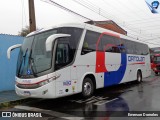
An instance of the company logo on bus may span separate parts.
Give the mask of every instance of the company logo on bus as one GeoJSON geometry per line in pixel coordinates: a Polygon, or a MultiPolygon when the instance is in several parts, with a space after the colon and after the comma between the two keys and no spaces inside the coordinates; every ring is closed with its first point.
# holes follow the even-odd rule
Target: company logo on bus
{"type": "Polygon", "coordinates": [[[71,85],[71,81],[65,81],[64,83],[63,81],[63,86],[70,86],[71,85]]]}
{"type": "Polygon", "coordinates": [[[22,80],[23,84],[30,84],[31,82],[31,80],[22,80]]]}
{"type": "Polygon", "coordinates": [[[128,56],[128,61],[131,62],[144,62],[145,61],[145,57],[135,56],[128,56]]]}

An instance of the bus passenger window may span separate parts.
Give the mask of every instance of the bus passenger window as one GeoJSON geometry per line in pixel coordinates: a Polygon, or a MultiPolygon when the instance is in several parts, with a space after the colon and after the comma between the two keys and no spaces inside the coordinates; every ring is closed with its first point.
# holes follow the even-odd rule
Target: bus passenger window
{"type": "Polygon", "coordinates": [[[118,46],[120,43],[119,39],[115,37],[107,35],[103,35],[103,37],[101,39],[101,43],[103,51],[107,52],[120,53],[120,48],[118,46]]]}
{"type": "Polygon", "coordinates": [[[121,53],[126,53],[125,47],[124,44],[122,44],[118,45],[119,48],[121,53]]]}
{"type": "Polygon", "coordinates": [[[113,46],[112,48],[112,52],[119,53],[120,53],[120,51],[118,47],[117,46],[113,46]]]}
{"type": "Polygon", "coordinates": [[[88,48],[88,43],[85,41],[83,45],[83,48],[88,48]]]}
{"type": "Polygon", "coordinates": [[[92,52],[96,51],[96,44],[100,35],[100,34],[95,32],[89,31],[88,32],[87,30],[86,35],[84,39],[84,42],[82,48],[81,55],[82,55],[92,52]]]}

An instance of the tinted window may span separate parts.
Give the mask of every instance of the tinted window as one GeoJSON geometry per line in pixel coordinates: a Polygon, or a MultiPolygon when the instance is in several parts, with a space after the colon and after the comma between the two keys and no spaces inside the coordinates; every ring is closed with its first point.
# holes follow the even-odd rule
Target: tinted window
{"type": "Polygon", "coordinates": [[[126,46],[125,41],[127,40],[123,39],[120,39],[121,43],[120,45],[121,47],[120,46],[121,53],[126,53],[126,48],[125,44],[126,46]]]}
{"type": "Polygon", "coordinates": [[[83,46],[82,49],[82,54],[81,52],[82,55],[90,52],[96,51],[96,46],[98,39],[100,35],[100,34],[95,32],[89,31],[87,31],[86,33],[86,37],[85,35],[83,46]]]}
{"type": "Polygon", "coordinates": [[[30,37],[25,38],[21,48],[20,49],[20,50],[17,62],[17,75],[19,78],[19,74],[25,74],[27,71],[28,66],[26,65],[22,65],[26,62],[29,62],[26,60],[28,60],[27,56],[28,58],[31,52],[32,43],[34,38],[34,36],[32,36],[30,37]]]}
{"type": "Polygon", "coordinates": [[[36,72],[37,73],[41,72],[50,68],[51,68],[52,53],[50,52],[46,52],[46,48],[45,44],[46,40],[50,35],[58,33],[57,32],[57,30],[54,30],[46,32],[36,35],[34,39],[32,51],[32,56],[30,56],[34,59],[34,63],[33,67],[36,72]]]}
{"type": "Polygon", "coordinates": [[[153,59],[153,62],[157,64],[159,64],[160,62],[160,57],[159,56],[155,56],[153,59]]]}
{"type": "Polygon", "coordinates": [[[142,48],[142,44],[140,43],[136,43],[135,46],[135,54],[141,55],[142,54],[143,54],[142,48]]]}
{"type": "Polygon", "coordinates": [[[129,54],[135,54],[136,53],[135,48],[135,42],[126,40],[125,43],[126,48],[126,52],[129,54]]]}
{"type": "MultiPolygon", "coordinates": [[[[144,44],[128,40],[124,39],[120,39],[112,36],[107,35],[103,35],[101,38],[100,42],[98,46],[98,50],[101,51],[109,52],[120,53],[120,52],[122,53],[133,54],[144,55],[148,54],[148,46],[144,44]]],[[[94,51],[96,51],[96,45],[98,40],[100,36],[100,33],[93,32],[91,31],[87,31],[86,34],[83,45],[82,49],[82,53],[80,54],[84,54],[94,51]]]]}
{"type": "Polygon", "coordinates": [[[148,50],[149,52],[148,47],[146,44],[136,42],[123,39],[121,39],[121,44],[124,45],[125,48],[127,53],[129,54],[133,54],[144,55],[148,54],[148,50]]]}
{"type": "Polygon", "coordinates": [[[55,59],[55,68],[56,70],[61,68],[65,66],[70,63],[71,59],[70,61],[70,51],[69,44],[65,43],[61,43],[57,44],[55,59]]]}
{"type": "Polygon", "coordinates": [[[144,44],[143,45],[143,55],[147,55],[149,52],[149,50],[148,45],[144,44]]]}
{"type": "Polygon", "coordinates": [[[106,52],[109,52],[120,53],[120,40],[118,38],[106,35],[103,35],[103,37],[101,39],[102,50],[106,52]]]}
{"type": "Polygon", "coordinates": [[[76,49],[79,42],[80,38],[82,34],[82,29],[78,28],[73,28],[65,27],[67,28],[63,27],[65,28],[60,28],[58,29],[58,33],[69,34],[71,35],[69,42],[71,49],[75,50],[76,49]]]}
{"type": "Polygon", "coordinates": [[[62,28],[58,29],[58,33],[68,34],[72,35],[68,38],[66,38],[69,42],[70,51],[72,52],[69,52],[73,54],[71,56],[70,54],[70,59],[73,60],[75,55],[76,50],[78,47],[79,42],[82,34],[82,29],[78,28],[73,28],[65,27],[67,28],[62,28]]]}

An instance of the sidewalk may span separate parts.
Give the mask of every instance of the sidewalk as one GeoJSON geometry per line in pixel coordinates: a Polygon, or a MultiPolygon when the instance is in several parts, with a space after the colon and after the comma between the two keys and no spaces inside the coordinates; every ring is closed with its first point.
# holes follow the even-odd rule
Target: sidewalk
{"type": "Polygon", "coordinates": [[[11,91],[4,91],[0,92],[0,108],[3,103],[7,103],[19,101],[27,98],[23,97],[21,97],[16,94],[14,90],[9,90],[11,91]]]}

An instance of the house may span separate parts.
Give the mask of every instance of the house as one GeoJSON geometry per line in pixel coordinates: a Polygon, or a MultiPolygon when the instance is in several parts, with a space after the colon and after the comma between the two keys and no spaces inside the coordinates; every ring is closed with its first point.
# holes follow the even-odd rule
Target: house
{"type": "Polygon", "coordinates": [[[115,22],[111,20],[106,20],[108,21],[90,21],[86,22],[86,23],[100,27],[111,30],[118,33],[125,35],[127,35],[127,31],[126,31],[115,23],[115,22]]]}

